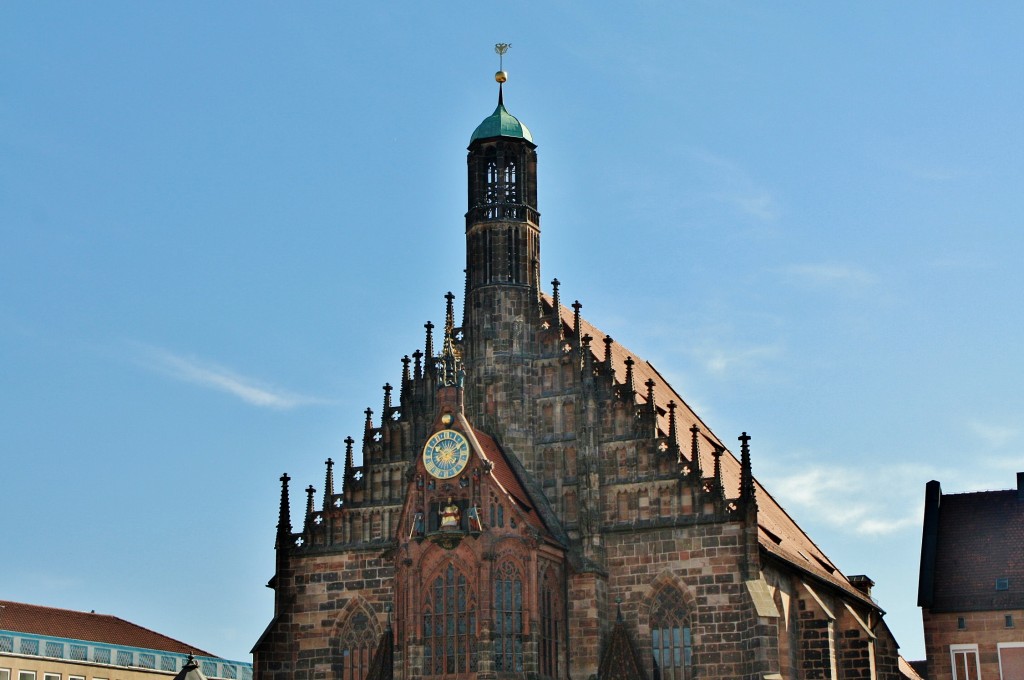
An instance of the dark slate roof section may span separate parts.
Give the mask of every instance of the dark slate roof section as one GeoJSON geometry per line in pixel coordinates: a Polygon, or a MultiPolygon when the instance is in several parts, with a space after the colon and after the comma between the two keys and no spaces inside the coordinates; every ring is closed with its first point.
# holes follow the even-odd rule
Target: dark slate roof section
{"type": "Polygon", "coordinates": [[[128,646],[146,649],[220,658],[211,653],[111,615],[84,612],[6,601],[1,601],[0,627],[4,630],[78,640],[128,646]]]}
{"type": "Polygon", "coordinates": [[[621,617],[615,624],[612,630],[607,637],[601,657],[597,676],[599,680],[647,680],[647,675],[645,671],[637,648],[621,617]]]}
{"type": "Polygon", "coordinates": [[[935,611],[986,611],[1024,608],[1024,501],[1020,489],[941,495],[939,499],[934,567],[934,581],[930,610],[935,611]]]}

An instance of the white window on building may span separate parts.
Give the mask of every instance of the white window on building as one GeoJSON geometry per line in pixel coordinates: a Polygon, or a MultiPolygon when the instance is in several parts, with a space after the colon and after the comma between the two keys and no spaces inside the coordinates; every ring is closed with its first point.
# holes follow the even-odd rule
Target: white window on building
{"type": "Polygon", "coordinates": [[[980,670],[977,644],[959,644],[950,646],[953,674],[953,680],[980,680],[980,670]]]}
{"type": "Polygon", "coordinates": [[[11,673],[10,669],[0,668],[0,680],[10,680],[10,673],[11,673]]]}
{"type": "Polygon", "coordinates": [[[19,671],[19,680],[36,680],[36,673],[33,671],[19,671]]]}
{"type": "Polygon", "coordinates": [[[57,673],[43,673],[43,680],[61,680],[61,674],[57,673]]]}
{"type": "Polygon", "coordinates": [[[998,651],[1000,671],[1000,680],[1024,680],[1024,642],[998,643],[998,651]]]}
{"type": "Polygon", "coordinates": [[[73,675],[69,675],[67,680],[85,680],[85,676],[73,675]]]}

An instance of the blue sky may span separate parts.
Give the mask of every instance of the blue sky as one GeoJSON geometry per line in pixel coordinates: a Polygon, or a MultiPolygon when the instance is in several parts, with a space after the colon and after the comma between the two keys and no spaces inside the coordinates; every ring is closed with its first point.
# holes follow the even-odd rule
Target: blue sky
{"type": "Polygon", "coordinates": [[[4,473],[0,507],[6,556],[0,567],[1,598],[118,615],[230,658],[243,660],[271,616],[274,530],[281,472],[293,476],[293,513],[299,515],[306,484],[322,490],[325,458],[342,456],[344,437],[360,433],[365,406],[379,410],[384,382],[399,379],[402,356],[422,346],[424,321],[442,322],[445,291],[462,292],[465,150],[471,131],[495,106],[493,43],[510,42],[506,104],[532,130],[539,147],[543,277],[561,279],[563,300],[580,299],[585,317],[653,363],[723,439],[751,433],[754,472],[846,574],[867,573],[906,657],[924,657],[916,582],[924,483],[939,478],[946,492],[1013,487],[1015,471],[1024,470],[1021,377],[1024,184],[1022,6],[1018,3],[421,3],[36,3],[0,4],[0,449],[4,473]]]}

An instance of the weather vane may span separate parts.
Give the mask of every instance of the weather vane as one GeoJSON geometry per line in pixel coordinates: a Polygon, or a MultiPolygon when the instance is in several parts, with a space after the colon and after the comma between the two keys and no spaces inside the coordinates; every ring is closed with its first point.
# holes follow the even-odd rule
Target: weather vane
{"type": "Polygon", "coordinates": [[[496,43],[494,50],[499,56],[499,70],[495,75],[495,80],[500,83],[503,83],[507,81],[507,74],[503,69],[503,56],[512,45],[508,43],[496,43]]]}

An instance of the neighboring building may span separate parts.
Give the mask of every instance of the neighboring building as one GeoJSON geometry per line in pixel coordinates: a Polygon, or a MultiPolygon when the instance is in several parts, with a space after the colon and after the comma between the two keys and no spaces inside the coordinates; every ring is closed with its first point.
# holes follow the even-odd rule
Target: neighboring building
{"type": "Polygon", "coordinates": [[[926,487],[918,601],[922,611],[929,680],[1024,680],[1024,472],[1017,472],[1017,489],[943,495],[939,481],[930,481],[926,487]]]}
{"type": "Polygon", "coordinates": [[[157,678],[173,679],[179,670],[187,667],[191,656],[206,677],[236,680],[249,680],[252,676],[251,664],[226,660],[174,639],[114,616],[5,601],[0,601],[0,680],[153,680],[157,678]]]}
{"type": "Polygon", "coordinates": [[[381,413],[366,409],[361,465],[356,466],[351,437],[347,441],[340,494],[335,492],[334,461],[328,460],[322,495],[309,485],[297,532],[291,522],[288,475],[282,476],[273,619],[253,649],[256,679],[475,678],[722,680],[777,678],[901,678],[896,644],[869,592],[870,579],[846,577],[753,477],[749,437],[743,433],[736,458],[654,367],[580,316],[582,305],[562,306],[557,279],[549,295],[542,291],[536,148],[529,130],[505,109],[500,89],[497,109],[473,131],[468,150],[465,295],[461,325],[456,325],[454,295],[448,294],[443,328],[427,322],[424,348],[404,357],[397,391],[385,384],[381,413]]]}

